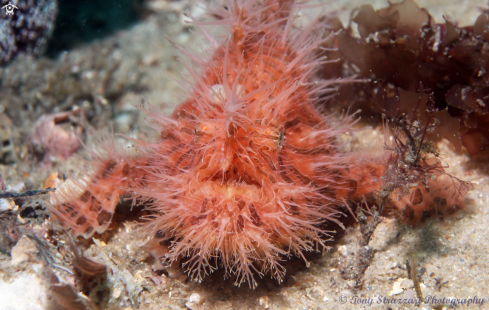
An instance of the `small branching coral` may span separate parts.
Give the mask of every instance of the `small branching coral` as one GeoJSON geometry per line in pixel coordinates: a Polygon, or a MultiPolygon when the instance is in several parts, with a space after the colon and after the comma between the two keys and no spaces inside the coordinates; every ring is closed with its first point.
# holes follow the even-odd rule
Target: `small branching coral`
{"type": "Polygon", "coordinates": [[[156,138],[133,139],[138,148],[135,155],[118,155],[110,145],[102,146],[107,150],[106,155],[98,155],[89,163],[90,171],[70,188],[60,188],[53,199],[52,215],[77,236],[89,237],[106,230],[111,221],[119,197],[125,195],[144,205],[150,213],[144,218],[149,233],[155,236],[155,246],[168,246],[162,259],[169,263],[182,260],[190,276],[199,280],[220,266],[225,269],[226,275],[234,274],[238,285],[247,280],[251,287],[257,285],[253,275],[268,273],[278,280],[282,280],[286,271],[280,262],[293,254],[304,258],[303,251],[314,251],[324,247],[332,234],[325,224],[335,222],[340,225],[339,216],[347,211],[349,201],[359,199],[377,189],[384,168],[372,158],[343,152],[337,137],[349,130],[354,121],[353,115],[337,122],[325,117],[316,110],[316,98],[331,94],[342,80],[314,80],[315,69],[326,60],[317,57],[317,51],[326,39],[318,30],[324,27],[317,19],[300,32],[294,24],[300,6],[292,1],[229,1],[225,7],[211,12],[221,20],[208,22],[193,21],[203,32],[215,50],[208,59],[200,58],[198,54],[176,47],[192,60],[186,65],[191,77],[181,83],[188,97],[168,118],[156,110],[141,108],[148,114],[151,126],[158,133],[156,138]],[[205,30],[204,25],[224,25],[230,33],[219,42],[205,30]]]}
{"type": "MultiPolygon", "coordinates": [[[[363,289],[365,272],[370,265],[374,258],[376,250],[368,246],[371,239],[378,225],[382,220],[383,216],[393,214],[399,217],[404,221],[413,224],[433,216],[450,215],[461,209],[465,208],[465,194],[472,188],[472,184],[461,180],[447,173],[440,157],[432,140],[437,131],[440,121],[447,117],[447,109],[440,111],[435,108],[433,93],[427,94],[425,89],[420,84],[420,93],[401,92],[397,100],[415,107],[410,113],[401,113],[403,106],[399,107],[395,116],[383,115],[386,140],[385,148],[390,151],[386,159],[381,188],[374,197],[373,207],[357,208],[356,212],[361,234],[356,261],[344,265],[341,270],[341,276],[346,279],[355,281],[354,290],[363,289]]],[[[415,281],[416,291],[419,298],[423,298],[419,286],[415,281]]],[[[376,104],[385,108],[386,104],[377,103],[376,104]]]]}
{"type": "Polygon", "coordinates": [[[383,187],[379,194],[382,199],[382,206],[388,197],[388,204],[396,205],[398,209],[402,210],[407,220],[414,222],[425,219],[433,215],[443,215],[452,214],[465,207],[464,199],[466,192],[473,187],[470,183],[461,180],[445,172],[445,168],[433,143],[429,138],[435,133],[435,129],[440,123],[440,118],[447,114],[447,110],[439,111],[435,107],[434,94],[419,93],[418,102],[411,115],[405,114],[388,119],[386,124],[392,126],[392,143],[385,148],[392,150],[383,178],[383,187]]]}

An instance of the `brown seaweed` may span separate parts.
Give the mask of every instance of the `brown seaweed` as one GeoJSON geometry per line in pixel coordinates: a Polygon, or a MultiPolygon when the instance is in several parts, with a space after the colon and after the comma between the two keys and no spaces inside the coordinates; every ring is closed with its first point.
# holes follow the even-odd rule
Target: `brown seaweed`
{"type": "MultiPolygon", "coordinates": [[[[418,100],[419,94],[428,90],[433,94],[435,106],[438,111],[447,111],[440,118],[440,123],[436,133],[452,142],[457,149],[462,143],[471,156],[489,152],[489,13],[484,10],[473,26],[459,27],[453,22],[445,18],[445,23],[437,24],[426,10],[419,8],[413,0],[406,0],[377,11],[369,4],[359,7],[352,15],[352,19],[349,25],[341,30],[329,47],[337,47],[336,51],[325,51],[327,58],[336,58],[340,60],[333,71],[329,65],[324,73],[324,77],[355,76],[365,79],[365,83],[359,83],[342,86],[335,101],[355,107],[362,108],[364,115],[373,116],[384,114],[391,118],[406,112],[415,110],[418,100]],[[353,34],[352,22],[357,24],[360,38],[353,34]]],[[[337,21],[332,24],[338,25],[337,21]]]]}

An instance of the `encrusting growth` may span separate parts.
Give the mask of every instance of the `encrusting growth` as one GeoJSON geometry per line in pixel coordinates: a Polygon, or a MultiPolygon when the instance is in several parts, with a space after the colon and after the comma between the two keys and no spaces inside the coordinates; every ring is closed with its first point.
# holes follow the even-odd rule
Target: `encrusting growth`
{"type": "Polygon", "coordinates": [[[338,121],[323,116],[316,110],[317,98],[333,93],[340,80],[313,80],[316,67],[329,61],[317,57],[318,50],[325,39],[319,29],[325,26],[316,20],[299,32],[293,24],[300,6],[291,1],[229,1],[226,7],[212,12],[220,20],[211,22],[191,22],[200,27],[215,50],[212,56],[205,60],[176,47],[188,56],[199,68],[186,64],[192,80],[182,84],[186,91],[187,100],[177,107],[170,117],[145,109],[158,136],[154,139],[134,140],[138,147],[134,155],[116,155],[112,147],[105,146],[107,155],[97,155],[90,164],[92,171],[70,188],[60,188],[53,198],[52,215],[76,235],[88,238],[94,233],[106,231],[120,197],[125,196],[143,204],[150,213],[144,219],[149,232],[155,236],[152,245],[167,246],[164,257],[157,257],[169,263],[181,260],[189,275],[199,280],[222,265],[228,275],[235,273],[238,285],[246,281],[255,287],[254,274],[270,273],[275,279],[282,280],[286,271],[279,262],[291,255],[303,256],[303,251],[315,251],[331,237],[324,224],[331,221],[341,224],[337,217],[348,211],[348,202],[360,198],[380,188],[380,179],[385,169],[378,159],[343,152],[336,137],[348,131],[353,122],[353,115],[338,121]],[[229,29],[229,35],[219,43],[204,29],[203,25],[223,25],[229,29]]]}

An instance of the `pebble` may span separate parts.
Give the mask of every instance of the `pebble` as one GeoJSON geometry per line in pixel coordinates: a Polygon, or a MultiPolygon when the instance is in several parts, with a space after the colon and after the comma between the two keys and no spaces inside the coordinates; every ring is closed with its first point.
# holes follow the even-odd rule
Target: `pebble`
{"type": "Polygon", "coordinates": [[[111,293],[113,299],[116,299],[120,297],[122,292],[120,288],[116,288],[112,291],[112,295],[111,293]]]}
{"type": "Polygon", "coordinates": [[[338,251],[343,257],[347,257],[348,253],[347,247],[344,245],[338,247],[338,251]]]}
{"type": "Polygon", "coordinates": [[[399,294],[404,292],[404,290],[408,288],[413,287],[413,283],[411,280],[404,278],[400,278],[395,281],[391,291],[390,291],[389,295],[391,296],[399,294]]]}
{"type": "Polygon", "coordinates": [[[314,300],[318,300],[320,299],[322,294],[321,293],[317,288],[313,287],[314,288],[306,288],[306,295],[309,299],[314,300]]]}
{"type": "Polygon", "coordinates": [[[200,306],[202,303],[202,297],[197,293],[193,293],[189,296],[188,300],[189,301],[185,303],[185,305],[188,309],[193,310],[201,309],[200,306]]]}
{"type": "Polygon", "coordinates": [[[39,252],[36,246],[28,237],[24,236],[17,242],[17,243],[12,250],[11,254],[12,260],[11,259],[12,264],[17,265],[34,257],[35,253],[39,252]]]}
{"type": "Polygon", "coordinates": [[[0,199],[0,212],[3,212],[8,211],[13,209],[13,208],[10,202],[6,199],[0,199]]]}
{"type": "Polygon", "coordinates": [[[195,303],[197,304],[201,304],[202,300],[201,296],[197,293],[192,293],[189,297],[189,302],[195,303]]]}
{"type": "Polygon", "coordinates": [[[264,309],[269,309],[269,301],[268,296],[263,296],[259,298],[259,305],[264,309]]]}
{"type": "Polygon", "coordinates": [[[291,276],[287,278],[285,282],[286,286],[289,287],[293,286],[297,281],[296,280],[294,276],[291,276]]]}

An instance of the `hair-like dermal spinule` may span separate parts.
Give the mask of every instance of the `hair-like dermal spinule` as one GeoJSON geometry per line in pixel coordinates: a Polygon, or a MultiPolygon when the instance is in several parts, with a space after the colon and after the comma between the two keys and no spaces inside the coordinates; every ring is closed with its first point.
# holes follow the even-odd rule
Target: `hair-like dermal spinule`
{"type": "Polygon", "coordinates": [[[156,111],[145,110],[159,132],[157,139],[135,140],[140,151],[134,156],[116,156],[96,160],[94,170],[79,187],[78,191],[60,191],[58,202],[52,209],[54,215],[77,235],[88,237],[107,228],[119,196],[126,194],[139,201],[144,201],[151,215],[145,218],[149,231],[160,241],[153,244],[169,244],[164,259],[171,263],[182,258],[189,275],[200,280],[221,265],[227,273],[237,275],[237,284],[247,281],[251,286],[255,286],[254,274],[269,273],[280,281],[286,272],[280,261],[291,255],[303,256],[303,251],[318,250],[332,234],[324,228],[328,221],[339,222],[338,217],[345,211],[350,200],[360,198],[378,188],[383,167],[370,159],[342,152],[337,137],[350,129],[352,116],[339,121],[323,117],[315,108],[316,98],[333,92],[337,80],[313,80],[314,68],[323,61],[315,56],[324,39],[318,30],[319,22],[314,21],[305,29],[298,31],[293,24],[299,6],[292,1],[230,1],[225,8],[212,12],[221,19],[210,23],[195,21],[216,49],[207,61],[184,51],[198,68],[186,64],[192,80],[184,84],[188,97],[169,118],[156,111]],[[231,32],[219,43],[201,27],[207,24],[225,25],[231,32]]]}

